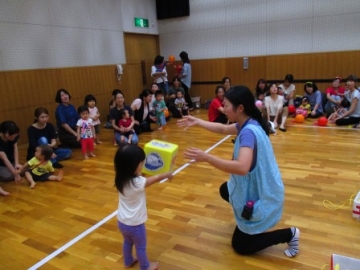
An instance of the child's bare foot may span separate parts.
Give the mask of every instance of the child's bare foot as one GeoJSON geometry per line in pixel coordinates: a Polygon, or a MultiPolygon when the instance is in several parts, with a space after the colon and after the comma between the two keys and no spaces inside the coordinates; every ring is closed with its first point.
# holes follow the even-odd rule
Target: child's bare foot
{"type": "Polygon", "coordinates": [[[159,263],[157,262],[150,262],[150,266],[149,266],[148,270],[155,270],[159,269],[159,263]]]}
{"type": "Polygon", "coordinates": [[[96,156],[92,151],[90,154],[91,157],[96,157],[96,156]]]}
{"type": "Polygon", "coordinates": [[[4,196],[6,196],[10,194],[10,193],[4,190],[0,187],[0,194],[4,196]]]}
{"type": "Polygon", "coordinates": [[[57,176],[57,181],[61,181],[63,177],[64,174],[62,170],[60,170],[57,176]]]}
{"type": "Polygon", "coordinates": [[[164,128],[162,126],[158,128],[158,130],[162,130],[164,128]]]}
{"type": "Polygon", "coordinates": [[[100,141],[96,141],[96,144],[102,144],[102,142],[100,141]]]}
{"type": "Polygon", "coordinates": [[[136,263],[138,262],[138,259],[136,258],[134,258],[133,262],[128,266],[125,265],[124,267],[126,268],[130,268],[131,267],[136,263]]]}
{"type": "Polygon", "coordinates": [[[32,189],[34,189],[36,185],[36,184],[33,180],[32,184],[31,182],[29,188],[32,189]]]}
{"type": "Polygon", "coordinates": [[[86,160],[89,159],[88,155],[84,155],[84,159],[86,160]]]}

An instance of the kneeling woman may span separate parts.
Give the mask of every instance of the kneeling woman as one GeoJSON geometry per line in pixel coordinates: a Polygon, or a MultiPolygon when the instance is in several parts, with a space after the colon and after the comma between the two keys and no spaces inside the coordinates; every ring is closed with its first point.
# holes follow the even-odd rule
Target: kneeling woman
{"type": "Polygon", "coordinates": [[[281,218],[284,201],[284,187],[269,137],[269,127],[263,120],[261,113],[255,105],[254,96],[246,86],[236,86],[226,92],[224,102],[224,109],[229,121],[234,123],[230,125],[209,122],[190,116],[186,116],[177,122],[180,127],[187,127],[198,125],[207,130],[217,133],[238,135],[234,147],[232,160],[222,159],[195,148],[188,148],[184,154],[186,158],[200,162],[206,162],[219,169],[230,174],[230,180],[222,184],[220,188],[220,196],[231,204],[237,225],[232,238],[232,245],[236,252],[243,254],[251,254],[280,243],[288,243],[288,248],[284,251],[286,256],[293,257],[297,255],[300,230],[294,227],[272,231],[267,231],[276,225],[281,218]]]}

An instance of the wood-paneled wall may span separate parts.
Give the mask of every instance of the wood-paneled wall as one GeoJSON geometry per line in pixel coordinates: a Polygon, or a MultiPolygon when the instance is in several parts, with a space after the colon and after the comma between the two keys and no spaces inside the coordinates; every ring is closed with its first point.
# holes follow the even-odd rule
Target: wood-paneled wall
{"type": "MultiPolygon", "coordinates": [[[[141,80],[140,71],[135,70],[130,72],[132,64],[124,65],[124,75],[120,85],[116,78],[116,65],[85,67],[79,67],[55,69],[28,70],[0,72],[0,122],[7,120],[13,120],[18,124],[21,130],[21,137],[19,144],[27,143],[26,129],[34,121],[33,113],[36,107],[43,106],[49,110],[51,122],[55,123],[54,112],[57,105],[54,100],[56,91],[61,88],[67,89],[72,97],[72,102],[76,107],[82,104],[85,94],[93,94],[97,99],[97,104],[104,122],[108,113],[108,105],[113,89],[118,88],[124,91],[127,104],[139,95],[142,89],[134,88],[134,80],[141,80]]],[[[264,78],[281,82],[286,74],[290,73],[294,75],[295,80],[320,79],[330,79],[336,76],[340,76],[344,78],[350,74],[356,74],[360,76],[360,51],[349,51],[345,52],[268,56],[249,57],[249,70],[242,69],[242,58],[195,60],[191,61],[193,72],[193,82],[206,82],[219,81],[225,76],[230,76],[233,85],[244,84],[253,90],[258,79],[264,78]]],[[[191,96],[201,96],[201,102],[214,97],[215,84],[194,84],[191,90],[191,96]]],[[[303,94],[303,83],[296,83],[297,94],[303,94]]],[[[169,65],[168,70],[170,81],[176,70],[169,65]]],[[[145,62],[149,75],[153,57],[145,62]]],[[[319,88],[323,90],[331,83],[319,83],[319,88]]],[[[150,78],[147,83],[151,84],[150,78]]],[[[137,63],[134,67],[138,68],[137,63]]]]}
{"type": "MultiPolygon", "coordinates": [[[[330,52],[326,53],[311,53],[305,54],[283,55],[249,57],[249,70],[242,69],[243,61],[242,57],[236,58],[219,59],[197,60],[191,60],[192,70],[192,82],[209,82],[220,81],[225,76],[231,77],[232,85],[243,84],[254,90],[258,79],[263,78],[268,80],[282,82],[286,74],[293,74],[295,80],[315,80],[328,79],[330,80],[336,76],[340,76],[344,78],[351,74],[356,74],[360,77],[360,50],[358,51],[330,52]]],[[[191,91],[191,96],[200,96],[203,103],[206,99],[213,98],[217,84],[210,84],[193,84],[191,91]]],[[[296,89],[296,94],[303,95],[303,83],[295,83],[296,89]]],[[[324,90],[332,83],[318,83],[319,89],[324,90]]],[[[174,73],[173,69],[168,68],[170,79],[174,73]]]]}
{"type": "Polygon", "coordinates": [[[71,95],[71,103],[76,107],[83,104],[85,95],[92,94],[97,98],[97,105],[102,115],[102,119],[105,120],[108,113],[108,106],[112,90],[116,88],[125,89],[129,80],[125,75],[120,85],[116,78],[116,68],[114,64],[109,66],[78,67],[57,69],[27,70],[0,72],[0,122],[7,120],[13,120],[20,126],[21,134],[19,144],[27,142],[26,133],[27,127],[34,121],[34,110],[41,106],[49,109],[50,121],[55,124],[55,118],[54,114],[57,104],[55,101],[56,90],[63,88],[68,90],[71,95]]]}

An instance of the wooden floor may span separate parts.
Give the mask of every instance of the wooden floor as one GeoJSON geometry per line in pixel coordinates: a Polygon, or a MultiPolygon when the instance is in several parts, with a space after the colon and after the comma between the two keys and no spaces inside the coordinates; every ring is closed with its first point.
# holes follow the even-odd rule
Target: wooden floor
{"type": "MultiPolygon", "coordinates": [[[[231,207],[221,199],[217,188],[228,179],[228,175],[204,163],[191,164],[176,175],[171,183],[156,184],[146,190],[149,219],[146,224],[148,236],[148,254],[151,260],[160,262],[161,269],[179,270],[218,269],[296,269],[317,270],[328,264],[333,253],[360,258],[360,222],[352,218],[351,207],[335,210],[324,207],[323,200],[329,200],[338,206],[359,191],[360,180],[359,175],[360,146],[358,130],[347,128],[342,129],[317,127],[310,122],[295,125],[290,118],[287,132],[271,138],[285,186],[285,204],[283,216],[276,228],[295,226],[301,229],[300,254],[291,260],[282,253],[287,245],[277,245],[251,256],[240,256],[232,250],[230,243],[235,224],[231,207]]],[[[28,269],[117,210],[118,198],[114,185],[113,159],[116,148],[112,143],[112,130],[102,129],[100,136],[104,143],[96,148],[97,157],[82,162],[80,150],[75,150],[72,159],[63,162],[65,175],[62,183],[52,182],[38,183],[35,190],[28,189],[27,184],[1,183],[2,188],[12,193],[9,197],[0,196],[0,269],[28,269]]],[[[122,246],[122,237],[117,228],[116,216],[102,225],[44,264],[40,269],[123,269],[122,246]]],[[[196,127],[183,131],[177,127],[173,118],[163,131],[157,131],[139,136],[141,145],[154,138],[179,144],[179,154],[175,164],[177,169],[187,162],[181,154],[186,147],[193,146],[206,150],[226,136],[208,133],[196,127]]],[[[231,158],[233,145],[230,137],[212,150],[212,154],[225,158],[231,158]]],[[[197,110],[193,114],[206,119],[207,110],[197,110]]],[[[21,146],[20,151],[21,160],[24,161],[26,146],[21,146]]],[[[137,264],[133,269],[139,269],[137,264]]]]}

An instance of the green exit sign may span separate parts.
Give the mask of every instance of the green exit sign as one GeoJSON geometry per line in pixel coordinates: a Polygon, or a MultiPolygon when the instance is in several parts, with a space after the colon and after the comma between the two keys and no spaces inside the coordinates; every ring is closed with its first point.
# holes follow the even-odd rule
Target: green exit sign
{"type": "Polygon", "coordinates": [[[144,18],[139,18],[135,17],[134,19],[135,25],[135,27],[145,28],[149,28],[149,20],[144,18]]]}

